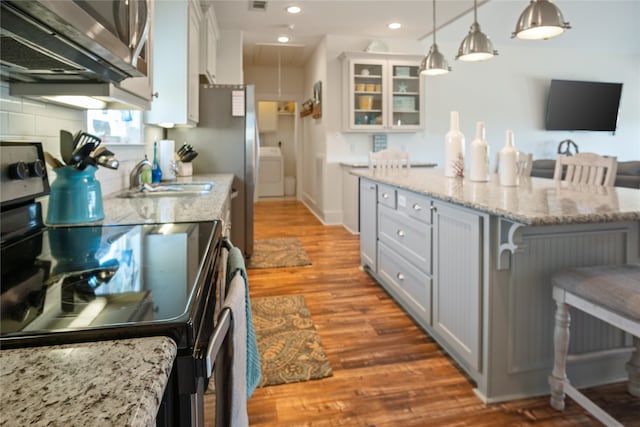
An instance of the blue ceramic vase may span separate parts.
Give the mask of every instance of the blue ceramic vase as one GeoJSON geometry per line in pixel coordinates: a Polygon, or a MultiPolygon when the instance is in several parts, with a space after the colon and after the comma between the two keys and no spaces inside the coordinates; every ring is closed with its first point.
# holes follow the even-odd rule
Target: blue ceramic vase
{"type": "Polygon", "coordinates": [[[104,219],[103,203],[100,182],[94,178],[97,168],[90,166],[81,171],[74,167],[67,166],[55,169],[56,179],[51,183],[47,217],[47,224],[72,224],[92,222],[104,219]]]}

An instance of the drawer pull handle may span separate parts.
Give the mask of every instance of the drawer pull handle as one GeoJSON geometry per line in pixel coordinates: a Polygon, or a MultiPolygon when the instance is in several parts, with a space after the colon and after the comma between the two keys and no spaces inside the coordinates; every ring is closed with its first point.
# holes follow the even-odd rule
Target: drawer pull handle
{"type": "Polygon", "coordinates": [[[373,185],[372,185],[368,188],[371,190],[375,190],[375,186],[373,185]]]}
{"type": "Polygon", "coordinates": [[[405,236],[405,232],[401,229],[399,229],[398,231],[397,229],[397,234],[399,237],[403,237],[405,236]]]}
{"type": "Polygon", "coordinates": [[[404,281],[405,278],[403,274],[398,272],[396,276],[399,281],[404,281]]]}
{"type": "Polygon", "coordinates": [[[384,199],[388,199],[389,197],[388,193],[383,193],[382,196],[384,199]]]}
{"type": "Polygon", "coordinates": [[[422,207],[418,204],[417,203],[413,205],[413,209],[416,211],[421,211],[422,209],[422,207]]]}

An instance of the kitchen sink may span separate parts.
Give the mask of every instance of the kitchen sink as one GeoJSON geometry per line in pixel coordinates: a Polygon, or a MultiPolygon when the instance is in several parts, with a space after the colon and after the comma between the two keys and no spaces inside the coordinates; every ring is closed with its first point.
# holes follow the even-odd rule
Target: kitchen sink
{"type": "Polygon", "coordinates": [[[213,187],[213,183],[209,182],[183,182],[179,183],[175,183],[155,185],[146,185],[139,189],[125,190],[118,194],[117,197],[124,198],[174,197],[185,196],[196,196],[209,193],[213,187]]]}

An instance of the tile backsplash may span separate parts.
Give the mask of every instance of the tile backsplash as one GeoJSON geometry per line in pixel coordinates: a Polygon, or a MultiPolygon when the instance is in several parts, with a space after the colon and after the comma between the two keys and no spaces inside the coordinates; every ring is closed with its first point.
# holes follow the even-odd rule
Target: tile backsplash
{"type": "MultiPolygon", "coordinates": [[[[80,130],[85,130],[85,111],[40,102],[22,97],[10,96],[8,83],[0,82],[0,140],[19,142],[41,142],[44,150],[60,159],[59,136],[60,130],[67,130],[74,134],[80,130]]],[[[100,167],[95,177],[100,181],[103,195],[115,192],[127,187],[129,183],[129,172],[137,162],[144,158],[145,153],[150,151],[146,148],[152,144],[148,143],[144,145],[109,145],[108,148],[115,153],[120,163],[118,171],[100,167]]],[[[161,130],[153,127],[147,127],[144,132],[144,141],[152,141],[159,133],[161,138],[161,130]]],[[[50,181],[55,179],[55,173],[48,167],[50,181]]]]}

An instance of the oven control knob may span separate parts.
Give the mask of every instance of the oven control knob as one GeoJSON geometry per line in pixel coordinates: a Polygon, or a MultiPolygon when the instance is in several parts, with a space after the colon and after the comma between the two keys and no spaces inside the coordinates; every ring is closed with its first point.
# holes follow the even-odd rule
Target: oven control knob
{"type": "Polygon", "coordinates": [[[27,165],[23,162],[17,162],[10,165],[9,168],[9,175],[11,179],[19,180],[23,180],[29,178],[29,173],[27,165]]]}
{"type": "Polygon", "coordinates": [[[45,175],[46,171],[45,167],[42,161],[41,160],[37,160],[33,162],[28,164],[28,169],[30,178],[31,177],[42,177],[45,175]]]}

